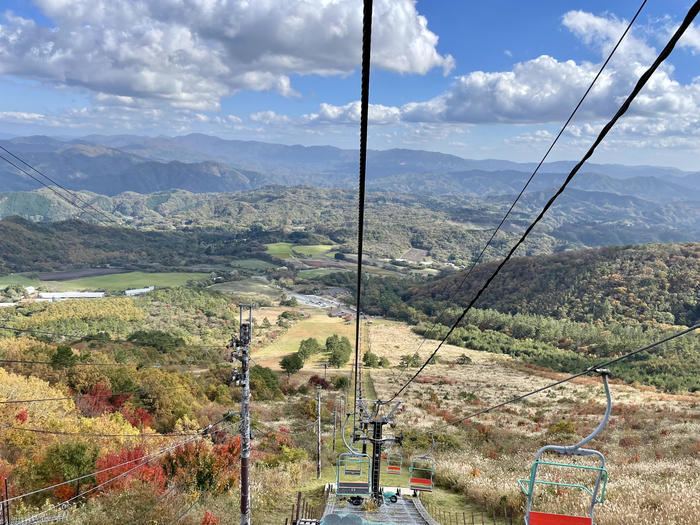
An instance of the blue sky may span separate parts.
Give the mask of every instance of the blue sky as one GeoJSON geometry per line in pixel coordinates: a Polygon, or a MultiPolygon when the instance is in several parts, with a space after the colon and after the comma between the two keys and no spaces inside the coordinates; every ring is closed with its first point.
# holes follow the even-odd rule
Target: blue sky
{"type": "MultiPolygon", "coordinates": [[[[0,18],[0,135],[46,134],[56,136],[78,136],[90,133],[168,135],[202,132],[232,138],[357,148],[361,7],[360,0],[314,0],[253,2],[197,0],[3,0],[0,18]]],[[[442,151],[470,158],[500,158],[521,161],[537,161],[592,78],[608,50],[639,6],[639,1],[557,0],[488,2],[433,0],[375,0],[370,136],[371,149],[402,147],[442,151]]],[[[700,149],[700,30],[696,24],[596,157],[596,161],[671,165],[694,170],[700,149]]],[[[692,0],[649,1],[633,30],[551,159],[578,158],[692,5],[692,0]]]]}

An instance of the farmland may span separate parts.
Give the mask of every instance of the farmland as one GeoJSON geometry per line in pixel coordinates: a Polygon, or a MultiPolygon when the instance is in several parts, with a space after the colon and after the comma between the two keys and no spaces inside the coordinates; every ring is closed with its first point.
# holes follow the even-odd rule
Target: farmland
{"type": "Polygon", "coordinates": [[[49,291],[64,291],[85,290],[108,291],[122,291],[126,289],[147,287],[152,285],[158,288],[175,287],[185,285],[188,281],[203,279],[208,277],[208,273],[194,272],[128,272],[66,280],[44,281],[37,278],[16,274],[0,277],[0,286],[15,285],[40,287],[49,291]]]}
{"type": "Polygon", "coordinates": [[[299,256],[318,257],[328,256],[334,247],[334,245],[325,244],[309,245],[303,245],[286,242],[280,242],[267,244],[266,243],[267,253],[281,259],[288,259],[299,256]]]}

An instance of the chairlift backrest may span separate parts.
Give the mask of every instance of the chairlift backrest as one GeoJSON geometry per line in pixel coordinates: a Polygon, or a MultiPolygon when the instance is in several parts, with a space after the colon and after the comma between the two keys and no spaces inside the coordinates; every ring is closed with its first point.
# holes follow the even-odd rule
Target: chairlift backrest
{"type": "Polygon", "coordinates": [[[605,457],[600,451],[582,448],[603,430],[609,419],[612,407],[612,402],[607,377],[610,373],[606,370],[596,370],[601,375],[606,395],[607,407],[602,420],[596,429],[589,435],[576,444],[571,446],[546,445],[539,450],[532,466],[529,479],[519,479],[518,483],[523,491],[527,496],[527,503],[525,521],[526,525],[593,525],[594,505],[604,502],[608,473],[605,467],[605,457]],[[586,492],[591,498],[588,516],[573,516],[531,511],[536,484],[577,489],[586,492]],[[577,483],[567,483],[559,481],[546,481],[537,479],[538,470],[540,466],[558,468],[577,469],[592,473],[595,477],[595,484],[591,487],[577,483]],[[570,456],[591,456],[597,458],[598,466],[542,461],[542,455],[549,452],[570,456]]]}
{"type": "Polygon", "coordinates": [[[387,455],[386,459],[387,463],[387,474],[401,474],[403,461],[402,455],[399,453],[392,453],[387,455]]]}
{"type": "Polygon", "coordinates": [[[371,460],[369,456],[365,454],[357,454],[353,452],[347,452],[339,455],[336,468],[336,494],[339,496],[371,496],[371,473],[370,464],[371,460]]]}

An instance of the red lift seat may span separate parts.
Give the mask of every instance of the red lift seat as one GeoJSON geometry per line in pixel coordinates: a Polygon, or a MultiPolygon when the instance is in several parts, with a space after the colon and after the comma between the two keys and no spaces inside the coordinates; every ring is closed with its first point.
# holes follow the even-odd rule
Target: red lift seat
{"type": "Polygon", "coordinates": [[[593,525],[593,520],[589,517],[585,517],[561,515],[531,511],[529,521],[530,525],[593,525]]]}
{"type": "Polygon", "coordinates": [[[432,491],[432,486],[433,484],[431,479],[417,478],[410,478],[410,489],[415,490],[432,491]]]}
{"type": "Polygon", "coordinates": [[[395,471],[399,472],[401,471],[401,467],[399,466],[394,466],[388,465],[390,466],[387,466],[388,471],[395,471]]]}

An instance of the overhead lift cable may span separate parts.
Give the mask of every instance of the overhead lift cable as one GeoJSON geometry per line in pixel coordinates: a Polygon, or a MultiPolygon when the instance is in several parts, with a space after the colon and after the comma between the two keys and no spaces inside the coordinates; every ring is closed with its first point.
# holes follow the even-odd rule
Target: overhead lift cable
{"type": "MultiPolygon", "coordinates": [[[[35,334],[69,338],[77,341],[86,339],[97,334],[88,334],[82,335],[61,333],[35,329],[25,329],[7,326],[8,325],[0,325],[0,330],[4,330],[13,331],[19,333],[27,333],[31,335],[35,334]]],[[[148,347],[152,347],[152,345],[136,341],[131,341],[127,339],[111,339],[106,342],[108,343],[129,343],[136,346],[148,347]]],[[[226,346],[223,344],[218,347],[214,346],[200,345],[185,345],[190,348],[205,350],[218,350],[222,349],[226,346]]]]}
{"type": "MultiPolygon", "coordinates": [[[[28,172],[6,157],[0,154],[0,158],[17,169],[22,173],[45,187],[54,193],[60,198],[81,211],[80,213],[89,213],[99,222],[98,216],[88,210],[86,206],[81,206],[64,195],[51,186],[50,186],[28,172]]],[[[110,219],[111,221],[116,223],[115,219],[110,219]]]]}
{"type": "MultiPolygon", "coordinates": [[[[155,452],[88,474],[22,494],[9,498],[0,501],[0,504],[4,504],[21,499],[59,487],[85,479],[132,463],[146,459],[151,456],[155,457],[193,440],[194,439],[188,439],[155,452]]],[[[205,435],[218,425],[229,419],[232,413],[228,413],[207,426],[202,428],[195,434],[190,435],[193,438],[200,437],[205,435]]],[[[108,482],[114,481],[117,477],[108,480],[108,482]]]]}
{"type": "Polygon", "coordinates": [[[633,25],[646,4],[648,0],[644,0],[640,6],[595,76],[590,84],[550,145],[534,170],[497,226],[476,258],[472,263],[459,284],[448,298],[445,306],[435,319],[433,325],[425,332],[416,352],[420,351],[423,345],[430,335],[439,325],[439,321],[449,309],[449,305],[468,279],[474,269],[480,262],[485,253],[523,195],[568,126],[593,88],[633,25]]]}
{"type": "Polygon", "coordinates": [[[38,518],[53,510],[63,507],[68,504],[113,482],[148,464],[157,458],[169,452],[187,444],[201,437],[200,433],[188,439],[182,441],[171,446],[146,456],[142,457],[144,461],[122,473],[72,497],[65,501],[55,504],[40,512],[22,520],[15,522],[15,525],[20,525],[37,523],[38,518]]]}
{"type": "Polygon", "coordinates": [[[606,369],[615,364],[642,352],[650,350],[672,340],[700,329],[700,322],[688,328],[675,333],[663,339],[657,341],[613,359],[590,367],[585,370],[524,394],[470,414],[431,431],[435,432],[439,430],[489,412],[515,402],[521,401],[526,398],[557,386],[566,383],[600,369],[606,369]]]}
{"type": "Polygon", "coordinates": [[[592,156],[596,149],[619,119],[625,114],[634,100],[653,74],[671,53],[677,43],[696,17],[700,9],[700,0],[697,0],[691,7],[683,21],[650,67],[643,73],[632,91],[609,122],[605,125],[592,145],[580,161],[576,164],[555,194],[550,198],[534,221],[530,224],[519,240],[515,244],[453,324],[435,349],[414,375],[390,398],[389,402],[393,400],[403,392],[408,386],[426,367],[432,360],[445,342],[457,327],[505,265],[539,222],[555,201],[562,193],[587,160],[592,156]]]}
{"type": "MultiPolygon", "coordinates": [[[[84,206],[88,207],[103,217],[109,222],[116,224],[120,224],[120,222],[109,216],[85,200],[77,193],[70,190],[57,182],[52,178],[33,166],[17,155],[1,145],[0,144],[0,149],[7,153],[15,159],[23,164],[36,173],[49,181],[54,185],[60,188],[67,193],[84,204],[84,206]]],[[[37,181],[50,189],[50,187],[40,181],[37,181]]]]}
{"type": "MultiPolygon", "coordinates": [[[[206,494],[211,490],[211,486],[200,493],[199,497],[177,517],[173,524],[177,524],[178,523],[187,516],[196,505],[204,501],[206,494]]],[[[240,456],[224,468],[224,472],[227,472],[237,464],[240,459],[240,456]]]]}
{"type": "Polygon", "coordinates": [[[364,226],[365,193],[368,115],[370,79],[371,37],[373,4],[373,0],[364,0],[362,45],[361,102],[360,129],[360,156],[359,179],[358,218],[358,240],[357,273],[355,344],[354,400],[353,415],[353,427],[355,427],[355,414],[357,410],[358,394],[358,370],[360,338],[362,269],[364,226]]]}

